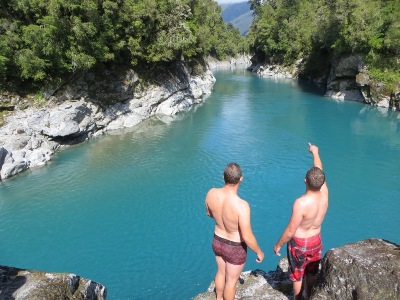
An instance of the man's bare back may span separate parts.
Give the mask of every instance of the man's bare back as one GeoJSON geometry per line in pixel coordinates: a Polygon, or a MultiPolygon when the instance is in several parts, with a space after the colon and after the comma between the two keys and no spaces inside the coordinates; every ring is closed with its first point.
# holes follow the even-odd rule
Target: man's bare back
{"type": "Polygon", "coordinates": [[[223,186],[225,187],[211,189],[207,195],[206,200],[206,205],[209,215],[213,217],[215,221],[215,234],[226,239],[237,242],[242,242],[239,230],[239,225],[240,217],[245,208],[245,206],[249,204],[240,198],[234,191],[233,193],[229,186],[223,186]]]}
{"type": "Polygon", "coordinates": [[[315,235],[321,232],[321,225],[327,211],[328,205],[328,190],[325,182],[324,185],[319,192],[314,192],[311,194],[307,192],[296,200],[294,204],[294,209],[297,213],[302,214],[302,218],[300,223],[294,235],[296,237],[303,238],[307,238],[315,235]]]}

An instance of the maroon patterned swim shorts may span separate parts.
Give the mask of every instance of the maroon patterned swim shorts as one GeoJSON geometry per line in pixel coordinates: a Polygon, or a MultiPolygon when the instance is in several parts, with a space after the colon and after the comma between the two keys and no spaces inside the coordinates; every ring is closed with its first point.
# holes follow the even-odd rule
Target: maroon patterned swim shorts
{"type": "Polygon", "coordinates": [[[216,256],[220,256],[227,262],[236,265],[240,265],[245,263],[247,255],[247,247],[246,243],[242,242],[236,242],[225,239],[214,234],[214,238],[212,244],[212,248],[216,256]]]}
{"type": "Polygon", "coordinates": [[[289,264],[290,274],[290,279],[293,281],[301,281],[305,275],[316,275],[318,271],[322,255],[322,250],[323,246],[321,241],[321,237],[320,233],[316,235],[308,238],[301,238],[293,237],[287,244],[287,252],[289,264]]]}

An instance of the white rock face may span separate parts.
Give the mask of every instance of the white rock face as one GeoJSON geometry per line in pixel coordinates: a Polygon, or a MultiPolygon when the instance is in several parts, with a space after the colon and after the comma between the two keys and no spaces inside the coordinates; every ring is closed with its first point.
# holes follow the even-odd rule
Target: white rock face
{"type": "MultiPolygon", "coordinates": [[[[168,78],[164,78],[158,85],[149,85],[146,89],[135,92],[131,85],[137,81],[131,80],[116,80],[116,84],[110,83],[113,89],[112,97],[126,100],[117,102],[103,109],[92,100],[82,97],[76,100],[68,100],[60,101],[60,99],[70,99],[71,95],[89,95],[84,91],[74,90],[69,87],[55,100],[61,104],[45,108],[32,108],[22,111],[16,111],[6,120],[6,124],[0,128],[0,179],[8,178],[32,167],[44,165],[60,147],[83,141],[93,136],[101,134],[106,131],[132,127],[153,115],[171,116],[188,109],[195,104],[203,101],[205,95],[210,93],[215,82],[215,78],[210,70],[206,70],[203,74],[196,76],[190,76],[184,64],[176,66],[177,71],[168,78]],[[124,95],[114,94],[115,90],[121,91],[124,95]],[[126,82],[127,86],[123,86],[126,82]]],[[[136,78],[130,72],[122,78],[136,78]]],[[[79,81],[80,87],[88,86],[79,81]]]]}
{"type": "Polygon", "coordinates": [[[207,62],[208,65],[211,70],[220,69],[227,69],[239,67],[240,68],[246,68],[250,66],[251,64],[251,56],[247,55],[238,55],[238,56],[234,58],[232,57],[221,61],[216,59],[212,57],[208,57],[206,58],[207,62]]]}
{"type": "Polygon", "coordinates": [[[286,68],[279,65],[265,64],[261,64],[257,63],[252,65],[247,69],[250,71],[256,73],[261,77],[283,78],[294,78],[297,71],[296,70],[290,71],[286,68]]]}
{"type": "Polygon", "coordinates": [[[328,90],[325,94],[324,96],[327,97],[332,98],[339,101],[350,100],[355,101],[364,102],[364,98],[361,92],[362,91],[354,90],[342,90],[338,91],[328,90]]]}

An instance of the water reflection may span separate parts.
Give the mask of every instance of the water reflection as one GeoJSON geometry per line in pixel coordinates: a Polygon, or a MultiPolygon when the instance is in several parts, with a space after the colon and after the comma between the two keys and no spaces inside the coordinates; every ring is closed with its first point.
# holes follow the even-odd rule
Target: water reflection
{"type": "Polygon", "coordinates": [[[400,116],[399,112],[375,107],[376,106],[363,105],[359,112],[359,115],[352,121],[351,125],[352,133],[356,136],[360,136],[372,138],[377,137],[394,150],[400,149],[400,116]]]}

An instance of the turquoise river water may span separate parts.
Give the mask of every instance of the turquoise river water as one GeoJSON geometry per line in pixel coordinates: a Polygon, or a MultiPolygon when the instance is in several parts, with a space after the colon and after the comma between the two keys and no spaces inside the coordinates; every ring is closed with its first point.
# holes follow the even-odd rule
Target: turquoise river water
{"type": "Polygon", "coordinates": [[[70,272],[104,284],[108,290],[108,299],[189,299],[206,290],[214,276],[216,268],[211,246],[214,221],[205,215],[204,198],[209,188],[222,185],[222,170],[228,162],[236,161],[243,167],[244,179],[238,194],[250,203],[253,230],[266,255],[263,264],[256,264],[254,252],[250,251],[245,269],[275,270],[278,260],[271,249],[289,220],[293,200],[304,191],[303,176],[312,163],[307,143],[312,142],[319,146],[330,192],[330,205],[322,230],[325,252],[330,248],[372,237],[386,239],[399,244],[400,222],[400,114],[352,102],[339,102],[323,97],[321,91],[311,85],[292,80],[264,79],[243,70],[216,72],[217,81],[211,95],[201,104],[173,119],[150,119],[133,129],[114,132],[59,152],[49,165],[32,170],[0,183],[0,265],[54,272],[70,272]]]}

